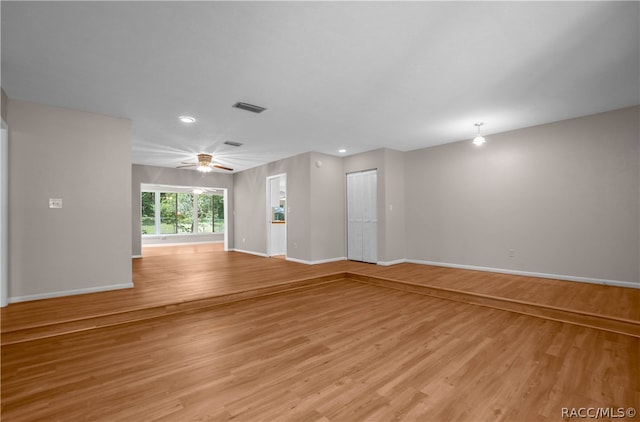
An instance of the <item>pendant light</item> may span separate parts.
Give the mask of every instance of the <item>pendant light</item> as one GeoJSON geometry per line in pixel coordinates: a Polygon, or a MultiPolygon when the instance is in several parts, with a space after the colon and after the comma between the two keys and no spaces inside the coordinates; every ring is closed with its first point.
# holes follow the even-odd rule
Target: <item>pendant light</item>
{"type": "Polygon", "coordinates": [[[477,133],[476,137],[472,141],[474,145],[480,146],[486,142],[485,138],[480,134],[480,127],[485,123],[481,122],[478,122],[474,124],[477,128],[477,133]]]}

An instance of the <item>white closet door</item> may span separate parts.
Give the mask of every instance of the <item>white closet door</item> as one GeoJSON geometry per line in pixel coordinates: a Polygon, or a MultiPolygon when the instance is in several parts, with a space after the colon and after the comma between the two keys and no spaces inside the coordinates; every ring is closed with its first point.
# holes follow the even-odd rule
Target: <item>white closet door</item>
{"type": "Polygon", "coordinates": [[[372,170],[364,172],[352,173],[347,175],[347,203],[348,225],[348,259],[353,260],[373,263],[377,263],[377,170],[372,170]]]}
{"type": "Polygon", "coordinates": [[[362,261],[363,257],[362,242],[362,220],[359,211],[358,206],[360,202],[357,197],[359,190],[357,187],[359,180],[359,173],[347,174],[347,197],[348,231],[348,259],[358,261],[362,261]]]}

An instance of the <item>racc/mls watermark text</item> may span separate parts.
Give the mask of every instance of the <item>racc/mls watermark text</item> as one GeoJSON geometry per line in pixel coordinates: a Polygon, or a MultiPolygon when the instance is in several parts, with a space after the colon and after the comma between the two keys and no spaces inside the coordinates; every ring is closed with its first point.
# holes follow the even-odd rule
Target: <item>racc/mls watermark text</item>
{"type": "Polygon", "coordinates": [[[602,419],[607,418],[611,419],[634,418],[636,415],[636,409],[632,407],[625,408],[619,407],[618,408],[612,407],[591,407],[569,408],[563,407],[561,410],[561,417],[564,418],[591,419],[602,419]]]}

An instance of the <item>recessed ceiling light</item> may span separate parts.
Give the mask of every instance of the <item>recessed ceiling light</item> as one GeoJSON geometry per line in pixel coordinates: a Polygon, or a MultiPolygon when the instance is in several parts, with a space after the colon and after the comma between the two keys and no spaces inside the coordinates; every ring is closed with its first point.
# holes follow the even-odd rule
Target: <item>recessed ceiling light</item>
{"type": "Polygon", "coordinates": [[[186,123],[193,123],[197,120],[195,118],[191,116],[184,115],[178,117],[181,122],[186,123]]]}
{"type": "Polygon", "coordinates": [[[343,148],[341,149],[339,149],[338,152],[341,153],[346,153],[347,150],[343,148]]]}

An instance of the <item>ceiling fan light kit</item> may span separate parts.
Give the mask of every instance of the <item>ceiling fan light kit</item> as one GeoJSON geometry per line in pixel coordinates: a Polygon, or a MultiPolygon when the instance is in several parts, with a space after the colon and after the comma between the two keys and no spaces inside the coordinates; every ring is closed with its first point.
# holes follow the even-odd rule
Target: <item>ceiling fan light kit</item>
{"type": "Polygon", "coordinates": [[[207,173],[213,171],[213,168],[216,168],[228,171],[233,171],[233,168],[228,167],[213,163],[213,155],[209,154],[202,153],[197,155],[198,163],[191,163],[183,162],[184,165],[176,167],[179,168],[195,167],[199,171],[203,173],[207,173]]]}
{"type": "Polygon", "coordinates": [[[211,164],[212,159],[212,155],[206,154],[198,154],[198,165],[197,170],[204,173],[212,171],[211,164]]]}

